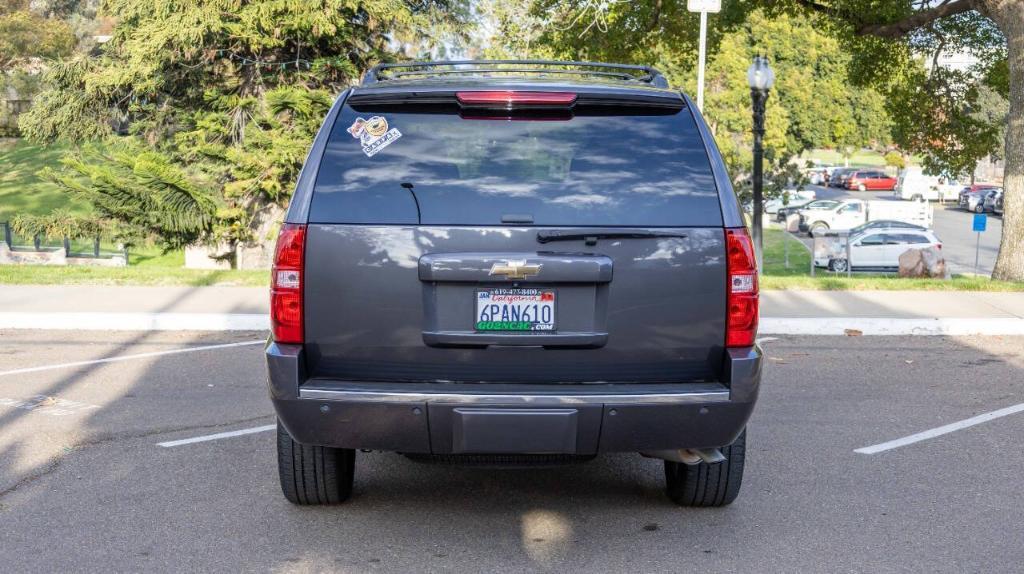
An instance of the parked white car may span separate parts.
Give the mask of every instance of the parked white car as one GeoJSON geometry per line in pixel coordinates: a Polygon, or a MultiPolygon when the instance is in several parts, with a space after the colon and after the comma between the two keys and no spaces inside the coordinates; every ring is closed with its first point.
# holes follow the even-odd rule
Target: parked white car
{"type": "Polygon", "coordinates": [[[764,207],[765,213],[772,214],[777,213],[778,209],[784,206],[802,204],[816,199],[816,192],[813,190],[797,190],[784,190],[783,197],[774,198],[765,202],[764,207]]]}
{"type": "Polygon", "coordinates": [[[932,201],[956,201],[963,184],[950,177],[925,174],[921,167],[912,166],[907,168],[900,174],[894,195],[901,199],[919,201],[927,200],[932,201]]]}
{"type": "Polygon", "coordinates": [[[889,228],[887,229],[872,229],[850,238],[849,263],[846,259],[845,249],[836,249],[831,252],[815,252],[815,266],[826,267],[833,271],[846,272],[848,263],[852,270],[865,269],[899,269],[899,256],[911,249],[923,249],[931,247],[942,248],[942,243],[933,231],[923,230],[889,228]]]}
{"type": "Polygon", "coordinates": [[[933,207],[925,202],[913,202],[909,203],[883,200],[866,200],[853,199],[843,201],[829,209],[811,211],[805,210],[800,211],[801,218],[800,231],[808,231],[811,235],[828,231],[848,230],[870,221],[879,220],[891,220],[907,222],[927,229],[932,227],[933,215],[933,207]]]}

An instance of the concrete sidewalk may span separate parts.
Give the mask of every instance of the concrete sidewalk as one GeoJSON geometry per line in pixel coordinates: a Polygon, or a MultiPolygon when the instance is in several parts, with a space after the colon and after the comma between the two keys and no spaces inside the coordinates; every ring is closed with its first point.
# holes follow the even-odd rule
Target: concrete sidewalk
{"type": "MultiPolygon", "coordinates": [[[[0,286],[0,328],[204,330],[235,330],[266,329],[269,295],[265,288],[229,287],[34,286],[0,286]]],[[[869,334],[1024,334],[1024,293],[927,291],[763,291],[761,307],[761,332],[765,334],[842,334],[851,329],[869,334]]]]}
{"type": "Polygon", "coordinates": [[[968,292],[946,291],[761,291],[762,317],[789,317],[793,318],[828,317],[917,318],[1024,318],[1024,292],[968,292]]]}

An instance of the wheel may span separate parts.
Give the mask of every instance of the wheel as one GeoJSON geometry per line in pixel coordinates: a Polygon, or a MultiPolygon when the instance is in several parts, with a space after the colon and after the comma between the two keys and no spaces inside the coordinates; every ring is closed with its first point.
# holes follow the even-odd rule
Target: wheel
{"type": "Polygon", "coordinates": [[[704,462],[692,465],[671,461],[665,461],[666,491],[667,496],[678,505],[692,507],[720,507],[732,503],[738,495],[741,486],[745,461],[745,447],[746,429],[732,444],[720,450],[725,457],[724,461],[712,464],[704,462]]]}
{"type": "Polygon", "coordinates": [[[979,213],[980,214],[985,212],[985,209],[983,204],[982,203],[978,203],[974,209],[975,213],[979,213]]]}
{"type": "Polygon", "coordinates": [[[859,186],[858,184],[858,191],[860,191],[862,192],[866,191],[866,188],[864,184],[860,184],[859,186]]]}
{"type": "Polygon", "coordinates": [[[809,228],[809,235],[813,237],[817,233],[815,232],[822,233],[828,231],[829,227],[827,223],[821,222],[814,222],[809,228]]]}
{"type": "Polygon", "coordinates": [[[343,449],[320,446],[305,445],[295,442],[278,420],[277,427],[277,444],[279,475],[282,490],[286,499],[295,504],[308,505],[338,504],[348,499],[352,491],[355,451],[351,449],[343,449]]]}
{"type": "Polygon", "coordinates": [[[847,261],[844,259],[830,259],[828,266],[829,270],[836,272],[843,272],[847,271],[847,261]]]}
{"type": "Polygon", "coordinates": [[[916,202],[923,201],[923,196],[920,194],[916,194],[912,195],[911,200],[916,202]]]}

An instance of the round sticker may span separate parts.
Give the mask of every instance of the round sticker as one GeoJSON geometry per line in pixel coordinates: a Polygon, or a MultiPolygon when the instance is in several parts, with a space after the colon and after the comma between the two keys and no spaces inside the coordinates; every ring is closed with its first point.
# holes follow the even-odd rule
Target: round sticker
{"type": "Polygon", "coordinates": [[[388,124],[386,118],[379,116],[373,116],[364,123],[363,128],[371,137],[379,137],[385,134],[388,130],[388,124]]]}

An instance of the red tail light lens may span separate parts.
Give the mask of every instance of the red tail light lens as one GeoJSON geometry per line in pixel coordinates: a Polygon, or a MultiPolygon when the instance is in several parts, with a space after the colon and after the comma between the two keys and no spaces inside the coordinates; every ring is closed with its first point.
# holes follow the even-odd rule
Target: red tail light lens
{"type": "Polygon", "coordinates": [[[496,91],[470,91],[455,93],[460,104],[467,105],[495,107],[510,107],[522,105],[571,106],[577,99],[576,93],[562,92],[496,91]]]}
{"type": "Polygon", "coordinates": [[[748,347],[754,344],[757,330],[759,311],[759,294],[757,270],[752,241],[745,228],[730,228],[725,230],[726,240],[728,285],[727,302],[726,347],[748,347]]]}
{"type": "Polygon", "coordinates": [[[306,226],[294,224],[285,224],[281,229],[276,246],[275,257],[272,273],[271,298],[271,328],[274,341],[280,343],[299,344],[303,343],[303,287],[302,283],[306,226]]]}

